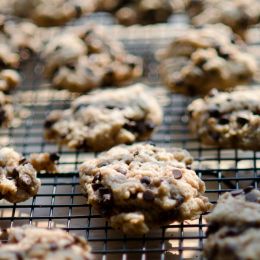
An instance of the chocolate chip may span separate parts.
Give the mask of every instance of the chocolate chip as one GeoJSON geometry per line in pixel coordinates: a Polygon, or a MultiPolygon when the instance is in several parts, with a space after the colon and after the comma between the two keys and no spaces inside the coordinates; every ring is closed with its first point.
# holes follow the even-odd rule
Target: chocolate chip
{"type": "Polygon", "coordinates": [[[225,116],[222,116],[218,121],[218,122],[220,125],[224,125],[229,124],[229,118],[225,116]]]}
{"type": "Polygon", "coordinates": [[[208,113],[209,111],[209,116],[212,117],[218,118],[220,116],[220,112],[217,108],[213,107],[209,108],[209,109],[208,113]]]}
{"type": "Polygon", "coordinates": [[[93,183],[95,183],[97,181],[101,181],[101,175],[100,174],[96,174],[93,179],[92,182],[93,183]]]}
{"type": "Polygon", "coordinates": [[[106,194],[110,194],[111,192],[109,188],[104,187],[100,187],[99,189],[99,193],[102,195],[106,194]]]}
{"type": "Polygon", "coordinates": [[[16,258],[18,260],[23,260],[24,259],[23,255],[19,252],[15,252],[16,258]]]}
{"type": "Polygon", "coordinates": [[[131,132],[135,132],[141,134],[141,135],[151,131],[156,127],[154,123],[150,121],[130,121],[124,125],[124,128],[130,131],[131,132]]]}
{"type": "Polygon", "coordinates": [[[55,51],[57,51],[61,49],[61,47],[62,46],[58,45],[55,47],[55,51]]]}
{"type": "Polygon", "coordinates": [[[234,197],[239,195],[243,193],[243,190],[241,189],[239,190],[237,190],[231,191],[231,195],[234,196],[234,197]]]}
{"type": "Polygon", "coordinates": [[[26,158],[22,158],[19,162],[19,165],[24,165],[28,163],[27,159],[26,158]]]}
{"type": "Polygon", "coordinates": [[[243,126],[249,122],[250,121],[246,118],[240,116],[238,117],[237,118],[237,123],[241,125],[242,126],[243,126]]]}
{"type": "Polygon", "coordinates": [[[253,202],[257,202],[258,201],[258,197],[257,197],[255,192],[251,191],[252,192],[247,193],[245,196],[246,201],[253,202]]]}
{"type": "Polygon", "coordinates": [[[130,199],[136,199],[137,197],[137,193],[131,193],[130,195],[130,199]]]}
{"type": "Polygon", "coordinates": [[[181,86],[185,85],[185,81],[183,80],[177,80],[176,79],[175,84],[177,87],[181,87],[181,86]]]}
{"type": "Polygon", "coordinates": [[[80,6],[76,5],[74,8],[76,13],[76,17],[79,18],[82,14],[82,10],[80,6]]]}
{"type": "Polygon", "coordinates": [[[6,116],[6,114],[5,110],[2,109],[4,108],[0,108],[0,125],[2,125],[5,120],[6,116]]]}
{"type": "Polygon", "coordinates": [[[65,66],[69,69],[74,71],[75,69],[76,71],[76,66],[73,64],[66,64],[65,66]]]}
{"type": "Polygon", "coordinates": [[[49,249],[52,251],[54,251],[58,249],[58,247],[56,243],[55,242],[51,242],[49,246],[49,249]]]}
{"type": "Polygon", "coordinates": [[[13,178],[17,178],[19,175],[19,173],[17,169],[13,169],[12,176],[13,178]]]}
{"type": "Polygon", "coordinates": [[[143,199],[147,201],[154,201],[155,197],[154,193],[150,190],[145,190],[147,191],[144,191],[143,195],[143,199]]]}
{"type": "Polygon", "coordinates": [[[50,153],[50,160],[52,161],[56,161],[60,159],[60,158],[59,154],[55,153],[50,153]]]}
{"type": "Polygon", "coordinates": [[[211,223],[208,227],[207,231],[206,232],[206,236],[210,236],[208,235],[215,233],[220,229],[220,225],[217,223],[213,223],[215,222],[211,223]]]}
{"type": "Polygon", "coordinates": [[[249,186],[245,188],[244,189],[245,194],[246,193],[250,192],[255,188],[253,186],[249,186]]]}
{"type": "Polygon", "coordinates": [[[182,177],[182,171],[178,169],[174,169],[173,168],[172,173],[175,179],[181,179],[182,177]]]}
{"type": "Polygon", "coordinates": [[[46,120],[44,124],[44,127],[47,128],[51,128],[56,121],[50,120],[46,120]]]}
{"type": "Polygon", "coordinates": [[[182,204],[184,201],[184,197],[180,195],[176,195],[175,198],[178,203],[178,205],[182,204]]]}
{"type": "Polygon", "coordinates": [[[132,69],[134,69],[135,68],[137,64],[133,62],[130,62],[129,64],[128,62],[128,66],[132,69]]]}
{"type": "Polygon", "coordinates": [[[140,181],[140,182],[144,184],[149,185],[151,182],[150,178],[146,176],[145,176],[141,178],[140,181]]]}
{"type": "Polygon", "coordinates": [[[96,191],[102,187],[104,186],[100,183],[94,183],[92,184],[92,188],[95,192],[96,191]]]}

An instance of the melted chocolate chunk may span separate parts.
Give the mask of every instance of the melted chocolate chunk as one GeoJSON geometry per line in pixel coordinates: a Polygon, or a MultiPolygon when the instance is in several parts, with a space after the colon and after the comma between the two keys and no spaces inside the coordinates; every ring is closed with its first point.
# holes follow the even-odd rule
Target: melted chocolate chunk
{"type": "Polygon", "coordinates": [[[154,201],[155,197],[154,193],[150,190],[145,190],[147,191],[144,191],[143,195],[143,199],[146,201],[154,201]]]}
{"type": "Polygon", "coordinates": [[[218,118],[220,116],[220,112],[216,107],[213,107],[209,108],[209,109],[208,113],[209,111],[209,116],[211,117],[218,118]]]}
{"type": "Polygon", "coordinates": [[[50,250],[50,251],[54,251],[58,249],[58,247],[56,243],[55,242],[51,242],[49,246],[50,250]]]}
{"type": "Polygon", "coordinates": [[[48,128],[47,129],[52,127],[56,121],[52,120],[46,120],[44,124],[44,128],[48,128]]]}
{"type": "Polygon", "coordinates": [[[74,8],[76,13],[76,17],[79,18],[82,14],[82,10],[80,6],[76,5],[74,8]]]}
{"type": "Polygon", "coordinates": [[[219,119],[218,123],[221,125],[224,125],[229,124],[229,118],[224,116],[223,116],[219,119]]]}
{"type": "Polygon", "coordinates": [[[76,71],[76,67],[75,64],[66,64],[65,66],[69,69],[74,71],[75,69],[76,71]]]}
{"type": "Polygon", "coordinates": [[[100,195],[109,194],[111,193],[111,190],[108,188],[104,187],[100,187],[99,190],[100,195]]]}
{"type": "Polygon", "coordinates": [[[151,182],[150,178],[146,176],[145,176],[141,178],[140,181],[143,185],[144,184],[149,185],[151,182]]]}
{"type": "Polygon", "coordinates": [[[50,160],[53,161],[58,161],[60,158],[59,154],[55,153],[50,153],[50,160]]]}
{"type": "Polygon", "coordinates": [[[19,162],[19,165],[24,165],[28,163],[27,159],[26,158],[22,158],[19,162]]]}
{"type": "Polygon", "coordinates": [[[5,120],[6,116],[5,110],[1,107],[0,110],[0,125],[2,125],[5,120]]]}
{"type": "Polygon", "coordinates": [[[98,181],[101,181],[101,176],[102,175],[98,174],[96,175],[95,175],[92,181],[92,183],[94,183],[98,181]]]}
{"type": "Polygon", "coordinates": [[[246,118],[240,116],[238,117],[237,118],[237,123],[242,126],[243,126],[249,122],[250,121],[246,118]]]}
{"type": "Polygon", "coordinates": [[[92,188],[95,192],[96,191],[102,187],[104,186],[100,183],[94,183],[92,184],[92,188]]]}
{"type": "Polygon", "coordinates": [[[149,121],[131,121],[127,123],[124,126],[125,129],[131,132],[137,133],[141,134],[141,135],[151,131],[155,128],[155,124],[153,122],[149,121]]]}
{"type": "Polygon", "coordinates": [[[173,171],[172,169],[172,173],[175,179],[181,179],[182,177],[182,171],[178,169],[174,169],[173,171]]]}

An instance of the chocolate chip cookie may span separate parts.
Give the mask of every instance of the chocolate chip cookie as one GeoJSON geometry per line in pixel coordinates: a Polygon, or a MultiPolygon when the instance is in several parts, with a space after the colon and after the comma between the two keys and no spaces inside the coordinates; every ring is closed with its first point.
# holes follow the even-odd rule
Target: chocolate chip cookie
{"type": "MultiPolygon", "coordinates": [[[[12,123],[14,118],[14,110],[13,106],[12,99],[10,96],[6,95],[2,92],[0,90],[0,126],[3,127],[7,127],[11,126],[12,123]]],[[[0,81],[0,86],[1,84],[1,79],[0,81]]]]}
{"type": "Polygon", "coordinates": [[[94,92],[88,95],[81,96],[74,101],[69,109],[63,111],[57,110],[50,113],[45,122],[45,136],[47,140],[53,141],[59,144],[64,144],[71,148],[81,148],[90,151],[101,151],[110,148],[115,145],[124,143],[128,144],[142,140],[147,140],[151,135],[155,129],[162,122],[162,111],[155,98],[145,91],[142,84],[138,84],[121,89],[112,89],[94,92]]]}
{"type": "Polygon", "coordinates": [[[81,237],[74,235],[68,233],[60,229],[52,229],[50,230],[26,225],[21,227],[14,227],[7,230],[2,231],[1,238],[7,240],[7,244],[0,244],[0,259],[8,260],[19,259],[26,259],[30,260],[35,259],[55,259],[64,260],[68,259],[87,260],[93,259],[91,252],[91,248],[86,240],[81,237]]]}
{"type": "Polygon", "coordinates": [[[209,25],[202,28],[189,30],[185,33],[175,38],[166,49],[162,50],[158,53],[158,58],[161,62],[160,71],[162,79],[167,87],[171,90],[175,92],[187,95],[206,95],[212,88],[216,88],[220,90],[225,90],[233,88],[239,84],[247,82],[251,80],[257,70],[256,61],[253,56],[243,50],[238,46],[233,43],[235,39],[230,29],[223,25],[209,25]]]}
{"type": "Polygon", "coordinates": [[[172,3],[174,1],[168,0],[110,0],[99,0],[98,10],[102,10],[109,11],[115,15],[115,17],[119,23],[127,26],[135,24],[140,24],[144,25],[158,23],[166,22],[173,12],[173,8],[172,3]]]}
{"type": "Polygon", "coordinates": [[[63,25],[73,19],[94,11],[96,6],[96,0],[89,0],[85,1],[77,0],[24,0],[13,0],[5,5],[9,5],[9,8],[5,7],[6,10],[9,14],[17,16],[31,19],[35,23],[40,26],[59,26],[63,25]]]}
{"type": "Polygon", "coordinates": [[[19,56],[8,44],[7,40],[4,35],[3,36],[0,32],[0,41],[1,39],[0,48],[0,91],[7,93],[11,91],[13,89],[20,83],[21,79],[19,73],[15,70],[19,65],[19,56]]]}
{"type": "Polygon", "coordinates": [[[254,187],[249,187],[243,190],[236,190],[230,193],[225,193],[220,197],[216,206],[212,213],[205,217],[209,225],[207,232],[207,239],[204,245],[204,254],[208,260],[234,260],[239,259],[244,260],[249,259],[256,260],[260,259],[260,250],[259,246],[260,242],[260,191],[252,188],[254,187]]]}
{"type": "Polygon", "coordinates": [[[49,173],[58,173],[59,171],[57,166],[56,163],[59,159],[60,158],[58,154],[56,153],[31,153],[30,156],[29,161],[37,172],[41,172],[43,171],[49,173]]]}
{"type": "Polygon", "coordinates": [[[234,32],[238,34],[243,38],[245,38],[246,30],[251,26],[256,24],[260,22],[260,2],[257,0],[235,0],[231,1],[219,0],[200,0],[198,1],[191,1],[191,3],[188,7],[189,12],[188,13],[193,16],[192,21],[193,24],[197,25],[222,23],[232,28],[234,32]],[[195,10],[195,6],[197,6],[196,12],[195,10]]]}
{"type": "Polygon", "coordinates": [[[37,178],[35,169],[33,167],[28,161],[19,154],[10,148],[2,148],[0,151],[0,199],[4,199],[12,203],[16,203],[24,201],[37,194],[41,184],[39,179],[37,178]]]}
{"type": "Polygon", "coordinates": [[[156,147],[148,144],[136,144],[129,146],[117,146],[95,158],[85,161],[80,168],[80,182],[83,192],[87,198],[87,203],[91,204],[102,214],[108,218],[113,228],[119,229],[128,234],[143,234],[148,232],[152,228],[160,225],[164,225],[176,221],[182,221],[196,218],[202,213],[208,210],[211,205],[203,194],[205,190],[204,182],[190,168],[192,161],[190,154],[184,150],[176,150],[172,152],[168,152],[163,148],[156,147]]]}
{"type": "Polygon", "coordinates": [[[141,59],[135,56],[128,54],[121,43],[108,37],[108,33],[103,28],[96,26],[88,26],[85,28],[81,29],[76,33],[62,33],[50,40],[42,54],[43,59],[46,61],[46,75],[54,87],[66,89],[77,92],[85,92],[91,89],[103,86],[114,85],[118,86],[123,85],[141,76],[142,72],[142,63],[141,59]]]}
{"type": "Polygon", "coordinates": [[[260,89],[256,88],[247,89],[234,91],[229,93],[225,92],[220,92],[213,90],[209,95],[202,99],[198,99],[194,101],[189,105],[188,110],[190,117],[190,127],[193,133],[198,136],[198,137],[203,144],[216,146],[223,148],[235,148],[249,150],[254,150],[258,151],[260,147],[260,89]]]}

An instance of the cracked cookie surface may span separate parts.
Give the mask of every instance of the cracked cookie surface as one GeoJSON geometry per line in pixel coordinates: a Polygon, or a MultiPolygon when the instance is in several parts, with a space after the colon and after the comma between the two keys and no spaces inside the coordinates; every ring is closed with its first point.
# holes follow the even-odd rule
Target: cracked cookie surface
{"type": "Polygon", "coordinates": [[[189,13],[192,17],[192,23],[196,25],[211,24],[218,23],[222,23],[232,28],[233,31],[238,34],[243,38],[245,38],[246,31],[248,30],[250,26],[257,24],[260,20],[260,4],[258,0],[235,0],[231,1],[219,0],[191,0],[187,8],[189,13]]]}
{"type": "Polygon", "coordinates": [[[8,0],[10,1],[1,0],[5,2],[0,4],[3,9],[2,13],[7,13],[11,15],[31,19],[35,23],[40,26],[59,26],[63,25],[73,19],[78,18],[83,15],[91,12],[95,10],[96,4],[96,0],[89,0],[85,1],[77,0],[24,0],[8,0]]]}
{"type": "Polygon", "coordinates": [[[73,101],[70,108],[64,111],[58,110],[51,112],[45,122],[45,137],[49,140],[53,141],[59,144],[64,144],[71,148],[81,148],[90,151],[101,151],[110,148],[115,145],[124,143],[129,144],[141,140],[147,140],[151,135],[157,126],[159,126],[162,120],[162,112],[160,107],[155,98],[145,91],[143,84],[137,84],[132,86],[114,90],[110,89],[101,91],[97,91],[80,97],[73,101]]]}
{"type": "Polygon", "coordinates": [[[127,26],[135,24],[139,24],[146,25],[150,24],[166,22],[171,15],[173,11],[173,1],[169,0],[112,0],[106,1],[108,0],[99,0],[98,7],[99,10],[104,11],[102,10],[108,11],[114,14],[116,19],[119,23],[127,26]]]}
{"type": "Polygon", "coordinates": [[[228,93],[229,92],[220,92],[213,90],[209,95],[204,98],[198,99],[192,102],[188,107],[188,112],[190,116],[190,127],[193,133],[199,138],[201,142],[207,145],[211,145],[223,148],[235,148],[249,150],[260,150],[260,90],[256,88],[252,88],[250,89],[239,90],[228,93]]]}
{"type": "Polygon", "coordinates": [[[7,240],[7,244],[0,244],[0,259],[8,260],[19,259],[55,259],[63,260],[67,259],[88,260],[93,259],[91,252],[91,248],[86,240],[81,237],[74,235],[68,233],[60,229],[51,229],[51,230],[29,226],[23,226],[21,227],[14,227],[2,232],[1,237],[7,240]]]}
{"type": "Polygon", "coordinates": [[[35,169],[33,167],[28,161],[19,154],[10,148],[2,148],[0,151],[0,199],[4,199],[12,203],[16,203],[24,201],[37,194],[41,184],[39,179],[37,178],[35,169]]]}
{"type": "Polygon", "coordinates": [[[193,170],[189,169],[192,162],[192,158],[188,152],[184,150],[178,149],[172,152],[167,152],[164,148],[160,148],[147,144],[136,144],[129,146],[117,146],[95,158],[85,161],[80,168],[80,182],[83,192],[87,198],[87,203],[91,204],[102,214],[108,218],[113,228],[119,229],[128,234],[143,234],[148,232],[151,228],[177,221],[182,221],[199,217],[200,214],[208,210],[211,206],[207,198],[203,196],[205,189],[205,184],[196,174],[193,170]]]}
{"type": "Polygon", "coordinates": [[[246,52],[241,50],[239,46],[232,43],[236,41],[230,29],[223,25],[208,25],[201,28],[188,30],[187,33],[177,36],[165,49],[158,52],[158,58],[160,61],[160,72],[162,79],[167,87],[171,90],[175,92],[187,95],[205,95],[213,88],[221,90],[226,90],[231,89],[242,83],[249,82],[253,77],[257,69],[256,62],[253,56],[246,52]]]}
{"type": "Polygon", "coordinates": [[[260,191],[252,188],[254,187],[248,187],[243,190],[235,190],[232,192],[223,194],[219,199],[217,204],[212,213],[207,216],[206,217],[209,227],[207,233],[207,239],[204,245],[204,254],[207,259],[218,260],[232,260],[239,259],[243,260],[248,259],[256,260],[260,258],[260,251],[259,247],[260,239],[260,191]]]}
{"type": "Polygon", "coordinates": [[[75,33],[67,32],[58,34],[46,44],[46,48],[42,51],[42,56],[45,61],[45,68],[46,75],[54,87],[66,89],[77,92],[85,92],[94,88],[105,86],[119,86],[124,85],[142,75],[142,59],[128,53],[120,42],[109,37],[109,32],[102,27],[94,26],[85,26],[85,28],[81,28],[75,33]]]}

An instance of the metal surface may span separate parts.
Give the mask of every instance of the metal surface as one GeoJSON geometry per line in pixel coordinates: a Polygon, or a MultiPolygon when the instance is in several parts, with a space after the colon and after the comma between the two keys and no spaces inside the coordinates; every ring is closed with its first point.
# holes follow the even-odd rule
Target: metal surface
{"type": "MultiPolygon", "coordinates": [[[[111,229],[105,219],[89,206],[85,204],[85,200],[80,191],[77,168],[85,159],[97,155],[78,151],[71,151],[46,142],[43,137],[43,122],[47,114],[54,109],[63,109],[68,107],[73,96],[65,91],[60,92],[49,89],[42,85],[42,67],[35,61],[25,65],[22,72],[24,77],[23,83],[15,95],[16,104],[22,103],[31,113],[18,128],[0,129],[0,138],[26,156],[32,152],[59,152],[61,156],[59,162],[60,174],[55,175],[41,174],[42,186],[37,196],[25,202],[14,205],[6,202],[0,202],[0,227],[8,227],[26,224],[31,224],[42,227],[60,227],[72,232],[83,236],[89,240],[97,259],[182,259],[199,258],[205,237],[206,226],[202,216],[198,220],[181,223],[176,223],[154,230],[145,236],[130,237],[111,229]]],[[[191,99],[182,96],[168,93],[161,85],[158,74],[158,69],[153,55],[156,50],[164,45],[171,36],[162,33],[158,28],[158,34],[154,29],[155,37],[151,37],[150,32],[139,33],[139,38],[129,34],[127,39],[123,39],[130,52],[142,56],[145,61],[145,75],[142,81],[150,85],[152,91],[157,97],[164,110],[164,123],[155,134],[151,141],[157,145],[169,148],[174,147],[180,147],[189,150],[195,159],[194,166],[198,175],[204,180],[207,188],[206,194],[214,204],[221,193],[246,186],[249,184],[259,188],[260,152],[233,150],[225,150],[203,147],[195,138],[191,136],[187,126],[186,108],[191,99]]],[[[252,41],[250,49],[256,54],[258,46],[257,41],[252,41]]],[[[256,37],[253,29],[252,38],[256,37]]],[[[174,31],[170,31],[173,36],[174,31]]]]}

